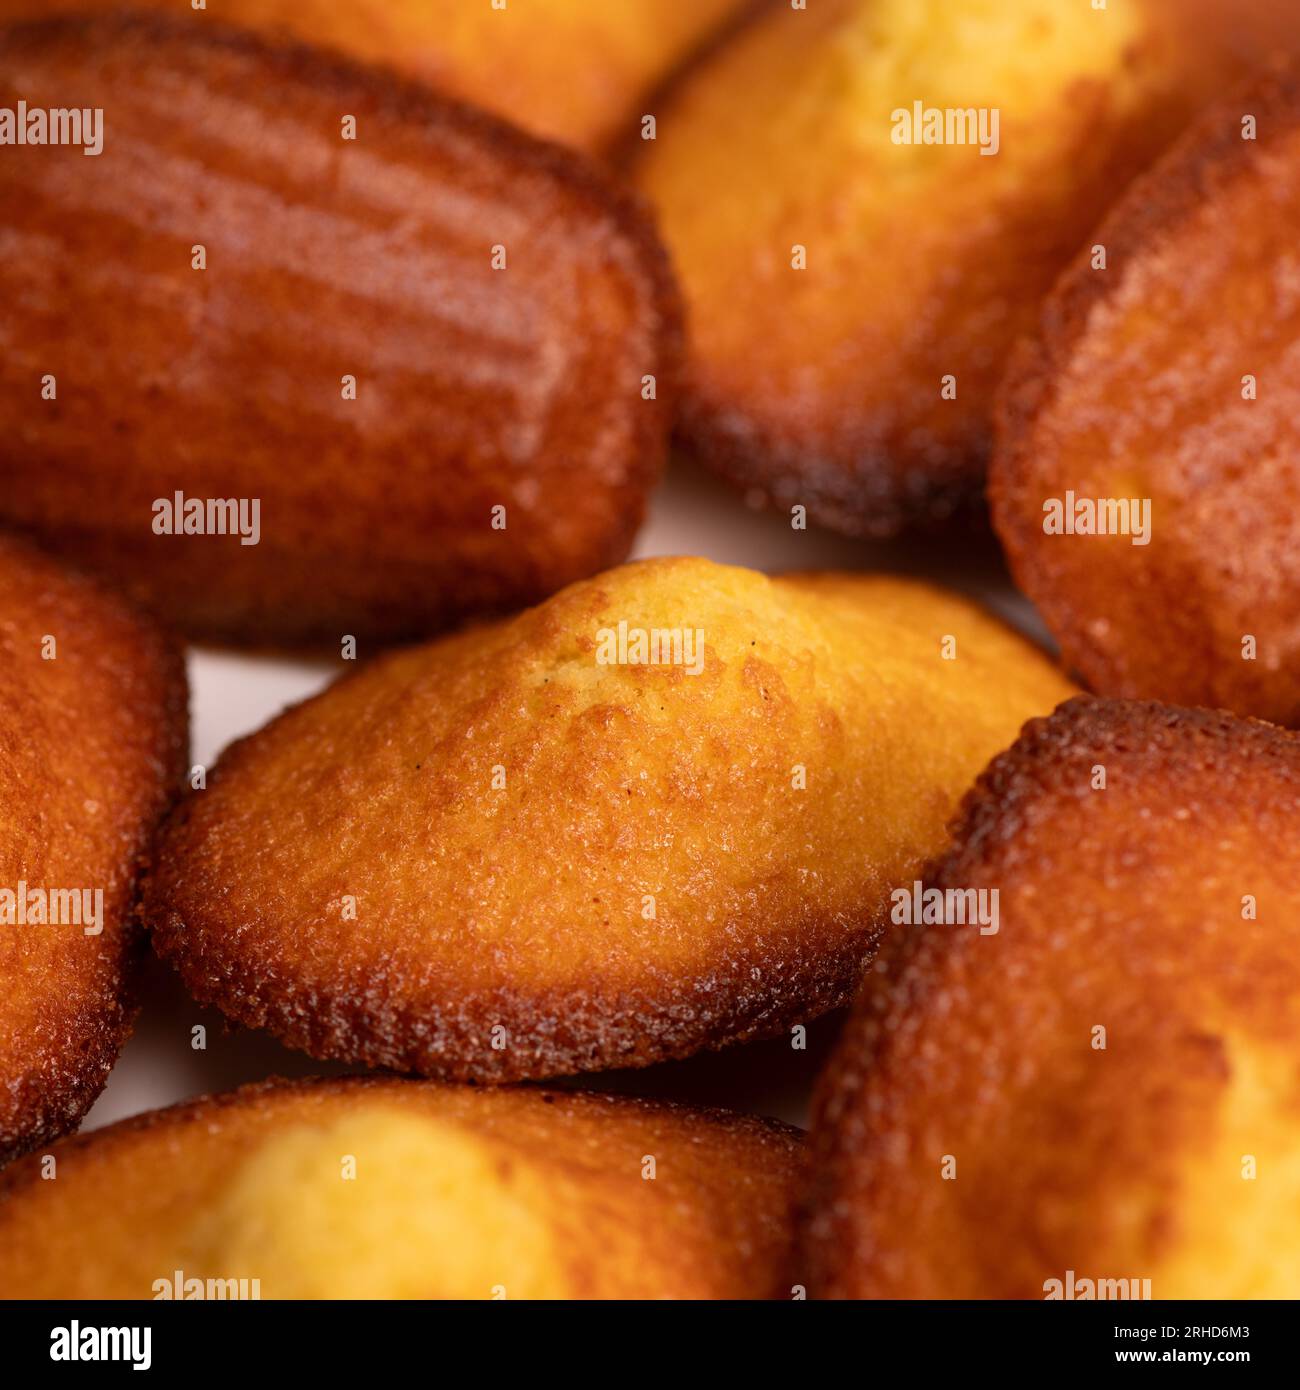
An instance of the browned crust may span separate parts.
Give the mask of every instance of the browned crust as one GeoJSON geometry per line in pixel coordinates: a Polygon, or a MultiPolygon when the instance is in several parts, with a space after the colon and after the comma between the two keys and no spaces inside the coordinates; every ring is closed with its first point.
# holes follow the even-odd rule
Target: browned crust
{"type": "MultiPolygon", "coordinates": [[[[385,644],[409,640],[457,625],[466,618],[500,615],[543,598],[565,584],[624,560],[643,521],[648,495],[661,476],[669,452],[668,428],[680,393],[685,344],[685,311],[668,252],[659,237],[653,209],[629,185],[614,179],[596,162],[565,146],[532,135],[478,107],[439,94],[387,67],[363,64],[333,52],[289,40],[271,41],[253,32],[206,21],[200,30],[183,20],[157,14],[116,14],[27,20],[0,30],[0,53],[9,56],[69,43],[106,47],[129,40],[198,53],[224,51],[258,61],[276,80],[334,94],[363,97],[389,118],[434,130],[447,127],[551,179],[581,207],[608,217],[632,253],[645,284],[645,311],[657,351],[646,368],[656,376],[658,410],[631,412],[631,446],[612,465],[607,457],[588,482],[609,490],[611,524],[605,534],[585,536],[583,546],[551,556],[547,573],[499,577],[499,595],[389,594],[370,612],[313,614],[279,610],[270,602],[254,615],[240,610],[197,618],[163,592],[151,593],[147,576],[131,575],[133,596],[193,638],[280,648],[335,646],[340,630],[358,630],[385,644]]],[[[12,518],[6,523],[57,553],[71,527],[41,531],[12,518]]],[[[125,583],[115,568],[116,538],[109,536],[94,567],[125,583]]],[[[73,555],[86,550],[94,528],[75,537],[73,555]]],[[[219,587],[219,569],[209,577],[219,587]]]]}
{"type": "MultiPolygon", "coordinates": [[[[1051,715],[1028,721],[1015,745],[993,760],[964,799],[951,828],[953,849],[937,863],[934,881],[939,886],[956,886],[989,860],[996,847],[1013,847],[1027,822],[1034,818],[1047,789],[1059,795],[1060,785],[1095,764],[1122,761],[1126,777],[1184,772],[1200,775],[1213,771],[1246,783],[1257,765],[1266,764],[1273,775],[1300,788],[1300,735],[1262,720],[1241,717],[1229,712],[1140,701],[1078,696],[1062,703],[1051,715]]],[[[1090,796],[1085,779],[1076,794],[1090,796]]]]}
{"type": "Polygon", "coordinates": [[[984,471],[991,452],[992,430],[976,431],[963,448],[936,447],[926,463],[912,468],[899,468],[900,447],[880,441],[849,450],[834,442],[809,443],[825,429],[825,418],[811,411],[791,421],[783,432],[752,425],[737,413],[687,396],[679,411],[675,435],[682,447],[701,463],[744,493],[747,501],[766,510],[787,511],[796,504],[804,505],[817,524],[846,536],[890,541],[907,531],[921,533],[949,526],[978,531],[985,525],[984,471]]]}
{"type": "MultiPolygon", "coordinates": [[[[895,1103],[898,1080],[891,1068],[902,1054],[915,1069],[921,1030],[931,1039],[928,1066],[933,1076],[955,1066],[972,1093],[991,1081],[977,1072],[980,1042],[961,1031],[982,978],[962,963],[976,961],[983,946],[977,936],[941,926],[898,931],[887,940],[816,1090],[810,1144],[810,1181],[801,1204],[802,1267],[818,1297],[952,1297],[893,1269],[898,1203],[919,1195],[890,1187],[914,1182],[897,1156],[929,1102],[924,1097],[905,1111],[895,1103]],[[948,1031],[937,1035],[928,1025],[942,1022],[948,1031]],[[890,1172],[872,1187],[878,1168],[890,1172]]],[[[1007,882],[1041,867],[1024,844],[1038,826],[1050,830],[1062,801],[1090,799],[1089,773],[1096,764],[1122,770],[1123,783],[1140,789],[1142,805],[1214,803],[1235,795],[1246,805],[1267,776],[1272,806],[1300,806],[1300,734],[1222,711],[1082,696],[1064,702],[1048,717],[1029,720],[1017,741],[981,774],[952,823],[952,848],[924,876],[926,884],[948,889],[1007,882]]],[[[1038,1254],[1015,1246],[1027,1225],[1014,1226],[1010,1211],[978,1211],[968,1200],[950,1233],[955,1283],[969,1280],[973,1245],[983,1240],[1006,1257],[997,1264],[1007,1282],[1016,1257],[1038,1254]]],[[[1066,1114],[1041,1140],[1084,1152],[1102,1142],[1083,1116],[1066,1114]]],[[[1028,1186],[1016,1202],[1031,1230],[1037,1201],[1045,1208],[1063,1201],[1061,1190],[1035,1187],[1023,1172],[1025,1152],[1002,1155],[1028,1186]]],[[[996,978],[1006,993],[996,1015],[1014,1038],[1018,1024],[1017,986],[1004,972],[996,978]]],[[[1140,851],[1142,833],[1159,833],[1159,822],[1115,826],[1115,844],[1140,851]]],[[[970,1118],[932,1113],[946,1143],[956,1144],[970,1118]]],[[[1087,969],[1124,971],[1140,964],[1131,954],[1087,969]]],[[[977,1297],[1024,1296],[983,1283],[977,1297]]],[[[996,1098],[983,1114],[986,1123],[1002,1126],[996,1098]]],[[[1097,942],[1094,950],[1103,963],[1119,943],[1097,942]]],[[[1161,1063],[1151,1061],[1138,1046],[1137,1068],[1161,1063]]],[[[1012,1141],[1022,1146],[1031,1141],[1025,1132],[1012,1141]]]]}
{"type": "Polygon", "coordinates": [[[177,971],[193,998],[247,1027],[261,1029],[319,1061],[340,1060],[450,1081],[497,1084],[623,1068],[634,1069],[780,1035],[847,1003],[884,929],[884,916],[863,926],[853,945],[816,953],[787,948],[733,954],[705,979],[688,979],[664,992],[626,991],[612,1002],[577,989],[567,993],[503,990],[460,998],[454,1010],[418,999],[395,1001],[384,977],[372,978],[370,989],[321,1012],[314,989],[287,975],[278,980],[228,953],[212,954],[177,913],[149,909],[154,950],[177,971]],[[497,1052],[484,1048],[483,1041],[497,1025],[528,1043],[497,1052]],[[754,972],[761,969],[767,984],[755,984],[754,972]]]}
{"type": "MultiPolygon", "coordinates": [[[[27,1056],[29,1066],[20,1076],[6,1073],[4,1080],[13,1100],[0,1127],[0,1164],[73,1130],[100,1093],[137,1016],[136,969],[144,943],[135,903],[156,821],[179,796],[188,756],[188,691],[183,652],[172,639],[93,581],[60,568],[39,552],[8,536],[0,536],[0,566],[20,566],[36,593],[33,603],[56,629],[59,610],[71,610],[103,625],[97,642],[114,653],[122,679],[121,700],[155,728],[151,762],[154,785],[145,805],[116,809],[117,837],[131,883],[125,912],[114,924],[113,967],[93,1007],[77,1008],[58,1031],[80,1040],[73,1054],[40,1046],[27,1056]]],[[[69,726],[63,734],[75,740],[80,730],[69,726]]],[[[52,1020],[62,1001],[49,1000],[52,1020]]]]}
{"type": "Polygon", "coordinates": [[[1035,481],[1038,462],[1035,435],[1038,418],[1055,404],[1058,379],[1087,331],[1095,307],[1120,293],[1139,258],[1134,252],[1151,245],[1223,190],[1239,170],[1258,161],[1261,149],[1276,132],[1262,121],[1258,143],[1241,139],[1240,117],[1244,111],[1280,118],[1286,128],[1300,122],[1300,67],[1278,61],[1264,77],[1254,77],[1200,118],[1159,161],[1133,183],[1064,272],[1042,307],[1037,331],[1016,344],[1000,389],[995,412],[995,448],[990,462],[987,493],[991,519],[1016,584],[1031,597],[1062,647],[1067,664],[1074,663],[1090,688],[1106,685],[1111,673],[1079,661],[1085,650],[1076,639],[1077,625],[1093,615],[1080,613],[1071,595],[1055,588],[1051,567],[1043,564],[1041,513],[1025,505],[1026,494],[1035,481]],[[1106,275],[1092,270],[1092,245],[1106,245],[1111,255],[1106,275]]]}

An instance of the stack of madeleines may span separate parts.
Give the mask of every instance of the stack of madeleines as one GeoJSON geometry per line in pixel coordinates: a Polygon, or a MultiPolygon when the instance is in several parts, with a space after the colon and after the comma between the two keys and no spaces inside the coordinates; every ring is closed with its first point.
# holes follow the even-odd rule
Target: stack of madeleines
{"type": "Polygon", "coordinates": [[[168,1],[0,0],[0,1163],[0,1297],[109,1298],[1044,1298],[1135,1283],[1156,1298],[1300,1295],[1300,733],[1300,566],[1291,406],[1300,363],[1300,18],[1265,0],[652,0],[461,3],[229,0],[217,15],[168,1]],[[792,526],[895,541],[919,562],[990,526],[1059,648],[1059,661],[970,600],[919,579],[850,572],[768,575],[692,557],[626,561],[672,445],[792,526]],[[72,1137],[132,1031],[151,949],[200,1003],[358,1076],[255,1084],[72,1137]],[[599,1093],[597,1074],[775,1037],[800,1050],[813,1019],[850,1004],[848,1022],[816,1085],[811,1136],[762,1117],[599,1093]],[[342,656],[347,675],[228,749],[211,771],[190,766],[183,639],[342,656]],[[33,119],[77,104],[79,138],[33,119]]]}

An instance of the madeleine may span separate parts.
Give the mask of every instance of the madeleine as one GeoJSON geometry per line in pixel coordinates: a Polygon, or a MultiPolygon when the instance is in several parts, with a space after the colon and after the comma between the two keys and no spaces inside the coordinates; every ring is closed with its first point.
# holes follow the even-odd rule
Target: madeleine
{"type": "Polygon", "coordinates": [[[1041,610],[1067,661],[1097,693],[1222,707],[1286,724],[1300,722],[1300,561],[1294,514],[1300,505],[1294,423],[1300,400],[1300,301],[1293,290],[1295,229],[1300,223],[1300,78],[1293,69],[1257,83],[1224,102],[1134,189],[1095,236],[1108,255],[1104,271],[1085,255],[1070,269],[1045,305],[1039,334],[1016,359],[1005,386],[1001,441],[989,479],[993,517],[1017,580],[1041,610]]]}
{"type": "Polygon", "coordinates": [[[635,563],[578,584],[519,617],[380,658],[226,751],[205,788],[184,801],[161,835],[146,900],[156,946],[198,998],[309,1053],[454,1079],[496,1081],[643,1064],[793,1028],[846,999],[885,921],[890,892],[943,846],[945,823],[977,771],[1032,715],[1048,710],[1073,690],[1039,652],[967,601],[907,580],[834,574],[776,579],[695,559],[635,563]]]}
{"type": "Polygon", "coordinates": [[[335,646],[346,636],[383,642],[424,635],[472,615],[514,609],[625,557],[666,451],[676,365],[679,306],[663,252],[643,211],[578,158],[391,74],[210,24],[203,18],[55,20],[12,29],[0,39],[0,106],[102,108],[99,154],[74,146],[6,145],[0,165],[0,297],[13,350],[0,357],[0,520],[105,574],[188,635],[247,643],[335,646]]]}
{"type": "Polygon", "coordinates": [[[187,738],[186,684],[182,658],[169,641],[115,599],[10,538],[0,536],[0,1162],[74,1128],[102,1088],[136,1013],[132,981],[140,940],[133,908],[138,876],[154,825],[181,785],[187,738]]]}
{"type": "Polygon", "coordinates": [[[695,65],[655,104],[658,138],[645,144],[637,182],[656,205],[688,299],[692,344],[680,429],[686,444],[758,502],[806,507],[815,520],[851,534],[887,535],[979,504],[992,435],[995,390],[1016,337],[1032,327],[1042,298],[1125,185],[1231,80],[1280,46],[1296,43],[1300,15],[1269,5],[1265,14],[1222,0],[1126,0],[1099,10],[1082,0],[820,0],[802,10],[778,3],[705,62],[695,65]]]}
{"type": "Polygon", "coordinates": [[[1300,735],[1228,714],[1127,701],[1077,699],[1032,725],[982,776],[954,827],[954,846],[929,878],[944,893],[998,895],[998,931],[948,923],[902,928],[868,980],[816,1099],[812,1195],[801,1271],[814,1295],[859,1298],[1294,1298],[1300,1291],[1300,1069],[1300,735]]]}
{"type": "Polygon", "coordinates": [[[54,1182],[36,1155],[0,1176],[0,1298],[214,1298],[689,1299],[790,1297],[791,1209],[800,1148],[797,1130],[753,1117],[588,1094],[522,1089],[475,1090],[379,1077],[261,1084],[137,1117],[53,1148],[54,1182]]]}

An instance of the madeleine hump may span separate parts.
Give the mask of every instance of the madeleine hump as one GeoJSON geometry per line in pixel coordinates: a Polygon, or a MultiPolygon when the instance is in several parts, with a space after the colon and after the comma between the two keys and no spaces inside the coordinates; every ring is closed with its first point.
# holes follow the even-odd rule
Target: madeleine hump
{"type": "Polygon", "coordinates": [[[1025,722],[1074,692],[1045,656],[970,602],[921,583],[846,574],[768,576],[695,558],[636,562],[578,583],[520,616],[381,657],[231,748],[204,789],[182,803],[160,836],[143,907],[157,947],[197,997],[312,1054],[454,1079],[494,1082],[641,1065],[794,1029],[845,1000],[889,919],[891,885],[912,880],[944,843],[946,823],[974,774],[1025,722]]]}

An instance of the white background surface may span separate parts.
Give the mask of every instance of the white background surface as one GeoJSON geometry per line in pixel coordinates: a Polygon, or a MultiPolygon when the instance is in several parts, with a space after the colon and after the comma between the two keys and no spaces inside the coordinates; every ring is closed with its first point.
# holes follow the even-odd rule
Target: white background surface
{"type": "MultiPolygon", "coordinates": [[[[753,513],[736,493],[683,464],[676,467],[656,495],[633,555],[693,554],[768,571],[833,568],[894,570],[927,577],[979,597],[1039,640],[1045,640],[1032,610],[1009,586],[992,539],[943,536],[886,545],[854,541],[813,530],[795,531],[781,515],[753,513]]],[[[143,1008],[134,1034],[83,1127],[88,1130],[183,1098],[273,1076],[304,1076],[349,1070],[286,1049],[268,1036],[226,1024],[222,1016],[191,1001],[169,968],[150,958],[143,990],[143,1008]],[[197,1024],[206,1025],[206,1050],[193,1050],[190,1030],[197,1024]]],[[[785,1037],[633,1072],[591,1074],[576,1083],[586,1088],[623,1090],[750,1110],[804,1124],[811,1083],[839,1024],[837,1016],[811,1028],[807,1052],[794,1052],[785,1037]]],[[[191,762],[211,767],[227,743],[260,727],[284,707],[316,692],[330,681],[339,667],[194,648],[188,657],[191,688],[191,762]]]]}

